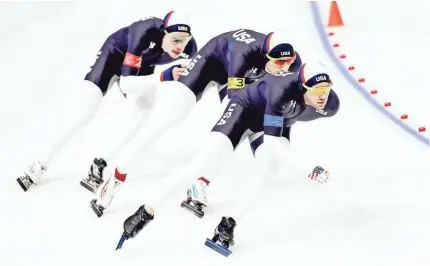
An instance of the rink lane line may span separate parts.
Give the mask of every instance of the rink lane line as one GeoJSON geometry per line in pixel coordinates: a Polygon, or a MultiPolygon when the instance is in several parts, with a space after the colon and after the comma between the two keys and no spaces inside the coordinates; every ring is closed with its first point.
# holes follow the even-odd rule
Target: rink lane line
{"type": "Polygon", "coordinates": [[[352,86],[355,89],[375,108],[389,119],[401,128],[426,146],[430,146],[429,139],[424,136],[424,132],[426,131],[426,127],[422,125],[412,127],[405,121],[409,121],[409,117],[407,113],[398,112],[394,114],[388,110],[393,109],[392,104],[389,100],[382,103],[377,99],[378,94],[378,90],[374,89],[368,90],[361,85],[365,82],[365,78],[361,77],[357,79],[351,74],[355,69],[355,65],[344,66],[343,61],[346,61],[346,54],[338,52],[341,48],[339,43],[333,42],[331,40],[335,33],[331,31],[327,32],[322,20],[319,8],[318,2],[311,1],[310,3],[315,25],[317,29],[320,38],[323,44],[324,49],[335,65],[345,78],[352,86]]]}

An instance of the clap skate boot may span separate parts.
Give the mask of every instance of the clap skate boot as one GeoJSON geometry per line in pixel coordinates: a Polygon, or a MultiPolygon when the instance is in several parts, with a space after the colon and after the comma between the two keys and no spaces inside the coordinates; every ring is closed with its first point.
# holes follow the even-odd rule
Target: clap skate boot
{"type": "Polygon", "coordinates": [[[146,225],[154,219],[154,209],[149,206],[142,205],[135,213],[126,219],[123,226],[124,228],[124,234],[126,234],[128,238],[132,238],[136,236],[146,225]]]}
{"type": "Polygon", "coordinates": [[[125,241],[138,235],[141,230],[151,221],[154,219],[154,209],[147,205],[142,205],[136,212],[125,220],[123,225],[124,231],[118,243],[116,250],[121,249],[125,241]]]}
{"type": "Polygon", "coordinates": [[[181,203],[181,207],[185,208],[197,216],[197,217],[201,218],[204,216],[203,207],[207,207],[208,203],[207,202],[205,188],[209,185],[210,181],[203,177],[200,177],[187,191],[187,198],[181,203]]]}
{"type": "Polygon", "coordinates": [[[236,225],[236,221],[231,217],[222,217],[220,224],[216,227],[212,241],[215,243],[219,242],[221,245],[227,249],[231,246],[234,246],[234,230],[236,225]]]}
{"type": "Polygon", "coordinates": [[[28,168],[24,173],[25,174],[17,178],[18,183],[24,191],[26,191],[31,187],[36,184],[40,178],[46,170],[46,168],[38,161],[34,161],[28,168]]]}
{"type": "Polygon", "coordinates": [[[114,197],[124,183],[126,179],[126,174],[121,172],[117,167],[113,172],[109,172],[107,176],[107,180],[106,180],[100,185],[96,191],[96,198],[90,201],[90,205],[91,207],[98,217],[102,216],[104,211],[111,203],[114,197]]]}
{"type": "Polygon", "coordinates": [[[105,208],[99,204],[98,204],[96,199],[94,199],[90,201],[90,205],[91,207],[98,217],[101,217],[103,214],[103,210],[104,212],[105,208]]]}
{"type": "Polygon", "coordinates": [[[103,171],[107,166],[107,164],[105,160],[101,158],[95,158],[88,172],[88,176],[86,179],[82,179],[80,183],[82,186],[93,193],[95,193],[100,185],[103,183],[103,171]]]}
{"type": "Polygon", "coordinates": [[[236,221],[231,217],[222,217],[222,219],[218,226],[215,228],[214,235],[211,239],[206,239],[205,245],[225,256],[231,255],[231,251],[229,249],[230,246],[234,246],[235,242],[234,241],[234,230],[236,226],[236,221]]]}

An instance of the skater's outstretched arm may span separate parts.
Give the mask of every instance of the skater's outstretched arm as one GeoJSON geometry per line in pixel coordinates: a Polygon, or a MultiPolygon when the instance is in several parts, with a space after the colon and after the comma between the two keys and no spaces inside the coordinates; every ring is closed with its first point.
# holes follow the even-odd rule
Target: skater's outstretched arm
{"type": "Polygon", "coordinates": [[[256,159],[260,162],[268,175],[275,173],[278,169],[280,165],[287,163],[291,165],[295,164],[289,143],[289,141],[282,137],[284,128],[284,111],[288,103],[294,95],[292,91],[297,82],[297,75],[291,72],[288,73],[284,75],[288,76],[282,79],[282,83],[272,82],[270,81],[280,79],[277,77],[267,77],[267,78],[271,87],[266,90],[266,105],[264,117],[264,143],[256,150],[255,155],[256,159]]]}
{"type": "MultiPolygon", "coordinates": [[[[165,70],[160,74],[154,74],[154,67],[145,62],[144,57],[149,56],[152,52],[157,51],[160,53],[166,52],[162,56],[169,58],[160,60],[164,64],[178,60],[182,58],[188,58],[196,53],[197,45],[190,31],[186,32],[167,32],[164,26],[158,27],[159,19],[148,19],[136,22],[129,26],[128,41],[128,45],[121,72],[120,86],[123,93],[127,94],[135,90],[139,90],[149,86],[153,86],[156,82],[172,80],[180,74],[175,76],[175,71],[180,70],[181,74],[185,70],[185,66],[180,64],[172,66],[165,70]],[[169,57],[171,50],[177,51],[181,55],[174,58],[169,57]]],[[[186,25],[183,22],[177,25],[186,25]]],[[[191,29],[187,24],[186,28],[191,29]]],[[[173,13],[173,17],[177,13],[173,13]]]]}

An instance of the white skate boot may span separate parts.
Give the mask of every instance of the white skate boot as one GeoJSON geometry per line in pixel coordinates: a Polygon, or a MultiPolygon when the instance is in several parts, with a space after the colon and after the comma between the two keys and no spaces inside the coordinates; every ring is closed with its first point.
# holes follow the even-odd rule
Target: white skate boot
{"type": "Polygon", "coordinates": [[[208,206],[208,202],[206,197],[206,193],[205,188],[209,185],[210,181],[203,177],[199,177],[191,186],[187,191],[187,198],[186,200],[182,202],[181,207],[184,207],[193,213],[200,218],[204,217],[203,207],[207,207],[208,206]]]}
{"type": "Polygon", "coordinates": [[[125,181],[127,175],[123,173],[115,167],[114,173],[110,173],[105,181],[98,188],[96,192],[96,199],[91,200],[91,207],[98,217],[100,217],[103,215],[103,211],[111,204],[113,198],[120,188],[125,181]]]}
{"type": "Polygon", "coordinates": [[[30,165],[26,171],[24,171],[24,175],[17,178],[17,181],[23,190],[26,191],[32,186],[35,185],[46,170],[44,166],[38,161],[36,160],[30,165]]]}

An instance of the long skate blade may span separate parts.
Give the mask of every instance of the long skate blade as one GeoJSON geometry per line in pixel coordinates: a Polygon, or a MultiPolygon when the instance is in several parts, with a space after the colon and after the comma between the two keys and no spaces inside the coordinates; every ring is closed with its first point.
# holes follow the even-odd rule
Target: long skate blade
{"type": "Polygon", "coordinates": [[[181,204],[181,208],[182,207],[186,209],[196,215],[197,217],[202,218],[204,216],[204,212],[196,210],[194,207],[187,203],[183,201],[181,204]]]}
{"type": "Polygon", "coordinates": [[[205,245],[219,253],[224,256],[227,257],[232,253],[230,250],[215,243],[211,240],[210,239],[206,239],[205,245]]]}
{"type": "Polygon", "coordinates": [[[18,179],[16,180],[21,187],[24,191],[25,193],[28,189],[28,187],[24,184],[20,178],[16,178],[18,179]]]}
{"type": "Polygon", "coordinates": [[[125,241],[129,239],[128,238],[126,234],[124,233],[123,233],[117,245],[116,250],[117,250],[121,249],[125,241]]]}
{"type": "Polygon", "coordinates": [[[80,185],[82,186],[91,192],[94,193],[96,192],[97,188],[96,188],[89,183],[84,179],[80,181],[80,185]]]}
{"type": "Polygon", "coordinates": [[[95,201],[96,200],[91,200],[91,207],[96,214],[99,218],[103,215],[103,212],[99,210],[99,209],[95,201]]]}

